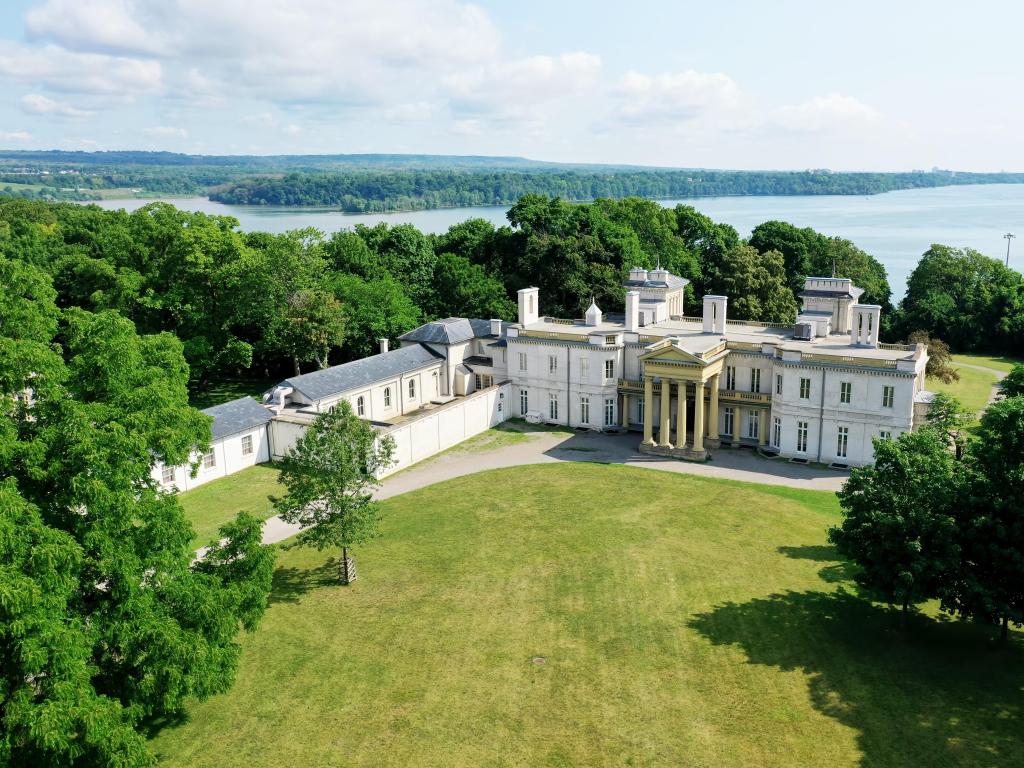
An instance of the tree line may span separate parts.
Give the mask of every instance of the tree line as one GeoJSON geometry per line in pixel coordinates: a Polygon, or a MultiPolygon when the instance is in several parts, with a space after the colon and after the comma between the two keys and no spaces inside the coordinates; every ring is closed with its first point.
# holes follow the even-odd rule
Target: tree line
{"type": "Polygon", "coordinates": [[[527,193],[578,201],[635,196],[658,199],[744,195],[867,195],[897,190],[971,183],[989,183],[997,179],[1012,182],[1024,181],[1024,175],[925,173],[837,173],[814,171],[615,170],[443,170],[294,172],[279,176],[252,176],[232,181],[210,191],[210,199],[230,204],[296,206],[328,206],[355,213],[489,205],[511,205],[527,193]]]}
{"type": "Polygon", "coordinates": [[[685,309],[697,315],[702,294],[717,293],[730,296],[730,318],[783,323],[793,320],[805,276],[838,274],[866,290],[861,300],[883,306],[883,338],[895,341],[921,330],[948,342],[954,351],[985,351],[1020,354],[1024,328],[1024,282],[1020,274],[974,251],[936,245],[927,251],[910,277],[907,294],[895,308],[884,265],[851,242],[779,221],[762,222],[745,240],[732,228],[682,204],[670,209],[642,198],[604,199],[585,204],[526,194],[509,210],[507,227],[472,218],[433,236],[407,224],[362,226],[328,235],[312,228],[280,234],[238,231],[238,220],[179,210],[158,202],[130,213],[69,204],[0,200],[0,253],[34,265],[50,274],[61,307],[80,307],[89,311],[113,310],[132,321],[141,333],[172,332],[182,343],[195,388],[234,375],[269,376],[356,359],[372,352],[376,337],[395,338],[428,319],[453,315],[515,319],[514,292],[528,284],[542,289],[542,311],[556,317],[580,317],[592,295],[606,311],[617,312],[624,302],[622,283],[630,267],[660,265],[690,280],[685,309]]]}

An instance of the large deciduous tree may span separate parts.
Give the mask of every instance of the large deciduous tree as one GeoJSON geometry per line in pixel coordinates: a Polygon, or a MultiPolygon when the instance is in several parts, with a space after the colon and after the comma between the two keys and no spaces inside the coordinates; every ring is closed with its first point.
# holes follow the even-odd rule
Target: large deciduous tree
{"type": "Polygon", "coordinates": [[[999,384],[999,390],[1002,395],[1007,398],[1024,396],[1024,364],[1015,364],[1011,370],[999,384]]]}
{"type": "Polygon", "coordinates": [[[901,607],[904,622],[911,606],[941,595],[958,572],[960,554],[955,513],[963,490],[960,466],[934,429],[902,434],[897,441],[875,440],[875,465],[855,468],[839,495],[844,518],[842,524],[829,530],[828,536],[839,552],[857,565],[856,582],[869,596],[901,607]]]}
{"type": "Polygon", "coordinates": [[[797,305],[787,285],[782,255],[775,250],[759,254],[752,246],[739,244],[729,249],[723,257],[715,280],[709,287],[711,291],[729,297],[729,314],[737,319],[767,322],[793,322],[797,313],[797,305]]]}
{"type": "Polygon", "coordinates": [[[0,475],[5,478],[0,496],[0,664],[5,683],[0,692],[0,763],[39,766],[142,766],[151,760],[136,730],[144,719],[174,714],[190,696],[202,698],[229,688],[240,653],[235,638],[241,627],[253,629],[265,607],[271,579],[272,556],[259,542],[260,522],[244,517],[222,532],[228,539],[209,562],[193,564],[192,529],[174,496],[161,492],[150,477],[154,461],[182,464],[209,442],[209,419],[187,405],[188,370],[179,341],[169,334],[138,336],[132,323],[111,310],[95,314],[78,309],[59,312],[44,275],[32,267],[0,259],[0,274],[20,276],[16,283],[0,282],[0,390],[0,475]]]}
{"type": "Polygon", "coordinates": [[[348,549],[370,539],[377,531],[378,507],[371,492],[378,483],[377,474],[393,463],[394,445],[390,437],[379,438],[370,423],[356,416],[347,400],[342,400],[331,411],[320,413],[282,460],[280,479],[287,492],[274,502],[275,508],[286,522],[299,525],[303,528],[291,546],[311,546],[321,550],[332,547],[342,549],[341,581],[348,584],[351,572],[348,549]]]}
{"type": "Polygon", "coordinates": [[[1021,626],[1024,622],[1024,397],[1012,397],[991,406],[984,415],[978,433],[969,450],[967,464],[971,471],[971,492],[969,502],[959,508],[958,513],[963,550],[963,564],[954,596],[946,605],[961,614],[984,622],[999,623],[1004,641],[1010,625],[1021,626]]]}

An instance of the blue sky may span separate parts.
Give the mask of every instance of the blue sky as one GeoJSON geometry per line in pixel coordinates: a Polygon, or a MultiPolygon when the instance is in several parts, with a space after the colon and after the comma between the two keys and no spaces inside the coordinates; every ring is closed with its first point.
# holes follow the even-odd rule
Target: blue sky
{"type": "Polygon", "coordinates": [[[517,155],[546,160],[731,168],[771,168],[1024,170],[1024,108],[1019,95],[1024,65],[1012,37],[1023,27],[1024,6],[1016,3],[886,2],[634,2],[394,0],[6,0],[0,7],[0,148],[155,149],[201,153],[297,153],[386,152],[517,155]]]}

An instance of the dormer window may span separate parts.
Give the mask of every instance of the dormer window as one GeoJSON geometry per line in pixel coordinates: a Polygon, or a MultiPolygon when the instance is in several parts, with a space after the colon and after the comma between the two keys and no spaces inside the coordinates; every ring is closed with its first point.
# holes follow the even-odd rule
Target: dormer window
{"type": "Polygon", "coordinates": [[[614,346],[617,342],[617,336],[611,335],[605,337],[605,345],[614,346]]]}

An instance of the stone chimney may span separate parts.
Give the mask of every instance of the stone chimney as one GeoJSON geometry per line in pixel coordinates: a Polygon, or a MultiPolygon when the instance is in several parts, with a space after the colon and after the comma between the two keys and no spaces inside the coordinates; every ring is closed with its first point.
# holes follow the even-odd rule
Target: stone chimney
{"type": "Polygon", "coordinates": [[[636,332],[640,328],[639,317],[639,305],[640,295],[638,291],[632,290],[625,293],[625,331],[636,332]]]}
{"type": "Polygon", "coordinates": [[[531,325],[537,322],[539,317],[539,289],[535,287],[521,289],[517,292],[518,302],[518,323],[523,326],[531,325]]]}
{"type": "Polygon", "coordinates": [[[727,296],[707,295],[703,296],[703,314],[702,318],[703,322],[702,329],[704,333],[726,334],[726,326],[727,296]]]}
{"type": "Polygon", "coordinates": [[[381,354],[387,353],[389,350],[389,342],[388,338],[379,338],[379,350],[381,354]]]}
{"type": "Polygon", "coordinates": [[[647,280],[648,274],[646,269],[638,267],[633,267],[629,273],[629,280],[632,282],[646,282],[647,280]]]}

